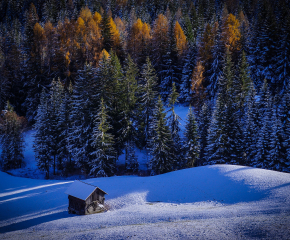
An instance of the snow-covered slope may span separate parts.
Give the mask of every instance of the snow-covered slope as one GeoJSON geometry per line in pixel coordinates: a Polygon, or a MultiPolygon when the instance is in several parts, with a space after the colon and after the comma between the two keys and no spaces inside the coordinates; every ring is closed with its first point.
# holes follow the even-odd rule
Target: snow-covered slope
{"type": "Polygon", "coordinates": [[[0,172],[0,225],[1,239],[105,239],[249,239],[289,239],[290,233],[290,174],[247,167],[227,165],[215,165],[188,169],[151,177],[134,177],[130,176],[88,179],[87,182],[97,186],[109,193],[105,202],[110,206],[110,210],[104,213],[84,216],[69,215],[67,211],[68,196],[64,193],[71,183],[70,181],[50,181],[19,178],[0,172]]]}

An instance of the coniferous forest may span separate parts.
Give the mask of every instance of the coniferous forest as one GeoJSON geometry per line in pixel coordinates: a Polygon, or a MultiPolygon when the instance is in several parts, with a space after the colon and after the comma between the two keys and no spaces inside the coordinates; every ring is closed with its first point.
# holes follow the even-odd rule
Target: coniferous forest
{"type": "Polygon", "coordinates": [[[22,167],[24,146],[23,131],[28,125],[35,130],[34,151],[39,169],[45,171],[47,177],[60,172],[67,174],[80,170],[85,174],[103,177],[118,174],[138,174],[139,166],[136,150],[146,151],[149,167],[148,174],[155,175],[180,169],[211,164],[238,164],[281,171],[290,172],[290,0],[109,0],[1,0],[0,5],[0,116],[1,167],[5,170],[22,167]],[[181,130],[180,119],[175,110],[179,103],[189,108],[184,131],[181,130]],[[117,164],[120,154],[125,154],[125,169],[120,170],[117,164]]]}

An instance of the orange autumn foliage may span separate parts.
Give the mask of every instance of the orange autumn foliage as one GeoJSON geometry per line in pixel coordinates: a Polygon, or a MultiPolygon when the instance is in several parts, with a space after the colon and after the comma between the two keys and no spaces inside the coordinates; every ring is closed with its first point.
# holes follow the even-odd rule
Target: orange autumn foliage
{"type": "Polygon", "coordinates": [[[79,17],[83,19],[86,24],[93,18],[92,14],[89,8],[87,7],[83,8],[82,7],[79,17]]]}
{"type": "Polygon", "coordinates": [[[45,43],[46,38],[44,29],[42,27],[39,23],[36,23],[34,26],[33,30],[34,34],[34,43],[31,54],[35,58],[38,63],[42,65],[44,61],[45,53],[44,51],[45,43]]]}
{"type": "Polygon", "coordinates": [[[101,15],[99,14],[101,13],[95,12],[93,18],[97,25],[99,25],[102,19],[101,15]]]}
{"type": "Polygon", "coordinates": [[[155,61],[159,63],[159,62],[164,54],[166,54],[167,48],[168,50],[169,38],[169,22],[167,18],[163,14],[159,14],[157,18],[154,23],[154,26],[152,32],[152,44],[154,55],[155,61]]]}
{"type": "Polygon", "coordinates": [[[203,86],[204,76],[203,76],[205,68],[203,66],[201,61],[198,61],[193,71],[192,76],[192,82],[191,89],[196,93],[201,92],[199,91],[203,89],[203,86]]]}
{"type": "Polygon", "coordinates": [[[240,27],[240,23],[238,19],[232,14],[228,14],[226,18],[227,19],[223,19],[222,30],[222,40],[224,44],[231,52],[240,50],[240,43],[241,35],[239,27],[240,27]]]}
{"type": "Polygon", "coordinates": [[[151,31],[150,27],[147,23],[143,23],[141,19],[137,19],[137,20],[132,26],[130,32],[128,43],[128,50],[130,53],[132,58],[136,61],[140,58],[142,53],[142,49],[146,49],[148,45],[151,38],[151,36],[150,31],[151,31]]]}
{"type": "Polygon", "coordinates": [[[181,56],[186,49],[187,47],[187,42],[186,37],[178,21],[177,20],[174,29],[174,33],[176,44],[176,49],[178,53],[179,56],[181,56]]]}
{"type": "Polygon", "coordinates": [[[202,105],[206,95],[204,85],[204,73],[205,69],[201,61],[198,61],[194,69],[192,74],[191,85],[191,89],[193,93],[192,98],[194,105],[197,109],[200,109],[202,105]]]}
{"type": "Polygon", "coordinates": [[[100,61],[104,60],[108,60],[110,58],[110,54],[104,49],[103,49],[100,55],[100,61]]]}
{"type": "Polygon", "coordinates": [[[116,46],[120,45],[121,41],[120,40],[120,35],[119,30],[118,30],[116,25],[113,19],[111,18],[113,17],[110,17],[109,22],[111,29],[113,43],[114,47],[118,47],[116,46]]]}

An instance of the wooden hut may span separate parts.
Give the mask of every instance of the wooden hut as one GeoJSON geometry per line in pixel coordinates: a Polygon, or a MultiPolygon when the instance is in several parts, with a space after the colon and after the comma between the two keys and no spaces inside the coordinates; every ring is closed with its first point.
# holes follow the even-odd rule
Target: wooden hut
{"type": "Polygon", "coordinates": [[[90,184],[80,181],[77,180],[72,183],[65,193],[68,194],[69,205],[68,208],[69,213],[73,213],[81,215],[83,215],[102,212],[106,210],[103,204],[104,204],[105,197],[104,197],[107,193],[99,188],[90,184]]]}

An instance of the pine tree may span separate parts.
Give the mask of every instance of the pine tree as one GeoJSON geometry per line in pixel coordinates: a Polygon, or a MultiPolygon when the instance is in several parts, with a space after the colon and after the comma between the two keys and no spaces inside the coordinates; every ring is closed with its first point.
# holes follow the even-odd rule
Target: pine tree
{"type": "Polygon", "coordinates": [[[151,127],[152,131],[152,136],[150,140],[150,151],[151,157],[150,163],[151,175],[160,174],[172,171],[174,163],[174,157],[172,149],[173,145],[173,142],[169,128],[167,125],[166,116],[165,110],[160,95],[154,111],[154,116],[151,127]]]}
{"type": "Polygon", "coordinates": [[[257,148],[256,145],[258,138],[259,125],[259,121],[258,106],[256,100],[256,91],[254,87],[253,83],[250,83],[249,90],[248,94],[245,100],[245,116],[244,137],[245,155],[246,159],[245,160],[247,165],[252,166],[252,163],[257,152],[257,148]]]}
{"type": "Polygon", "coordinates": [[[223,67],[224,61],[223,56],[225,52],[225,48],[221,40],[221,31],[219,26],[217,22],[216,21],[213,31],[215,34],[214,40],[214,44],[212,48],[212,60],[210,63],[211,66],[207,71],[206,75],[208,75],[208,82],[207,91],[211,99],[215,98],[218,91],[219,78],[221,77],[223,71],[223,67]]]}
{"type": "Polygon", "coordinates": [[[106,92],[108,101],[104,103],[106,103],[110,110],[108,114],[110,117],[110,122],[112,126],[111,132],[114,137],[115,148],[117,152],[117,156],[121,155],[123,147],[122,135],[121,131],[122,125],[121,127],[122,113],[122,107],[124,99],[124,91],[122,88],[122,81],[124,77],[123,72],[120,62],[115,52],[111,52],[110,56],[110,67],[109,71],[110,75],[106,87],[106,92]]]}
{"type": "Polygon", "coordinates": [[[243,107],[246,99],[250,92],[251,85],[252,81],[250,75],[249,69],[249,65],[247,62],[247,60],[245,52],[243,50],[239,65],[239,76],[238,76],[241,87],[241,93],[239,97],[238,96],[238,101],[240,101],[240,106],[243,107]]]}
{"type": "Polygon", "coordinates": [[[226,63],[223,71],[223,75],[220,79],[220,88],[210,127],[208,138],[207,156],[209,163],[213,164],[216,163],[225,163],[238,164],[243,161],[242,135],[242,131],[235,96],[235,90],[233,70],[233,65],[230,53],[228,49],[226,56],[226,63]]]}
{"type": "Polygon", "coordinates": [[[196,163],[198,166],[206,164],[206,153],[207,141],[209,130],[211,119],[211,109],[209,101],[206,101],[203,105],[200,113],[199,116],[198,123],[199,121],[199,130],[198,130],[200,138],[199,140],[200,150],[199,158],[197,163],[196,163]]]}
{"type": "Polygon", "coordinates": [[[126,158],[126,169],[129,173],[133,173],[133,174],[138,172],[139,168],[138,158],[137,157],[135,153],[135,145],[133,141],[127,141],[126,144],[127,157],[126,158]]]}
{"type": "Polygon", "coordinates": [[[77,76],[73,90],[72,101],[72,108],[70,116],[70,120],[72,124],[69,140],[70,144],[69,148],[74,157],[74,159],[79,167],[86,173],[87,173],[89,167],[88,165],[91,159],[91,153],[95,150],[92,146],[92,142],[93,128],[94,127],[93,120],[96,114],[97,109],[99,105],[98,85],[99,83],[96,76],[95,71],[90,65],[85,65],[84,69],[78,71],[78,76],[77,76]]]}
{"type": "Polygon", "coordinates": [[[47,127],[49,132],[50,146],[51,150],[51,154],[53,158],[53,173],[55,176],[56,170],[56,162],[58,159],[58,168],[62,168],[62,165],[61,158],[58,158],[58,154],[59,150],[61,130],[58,125],[60,114],[60,109],[64,90],[60,80],[57,81],[53,80],[52,82],[50,91],[49,96],[50,96],[48,104],[48,123],[47,127]]]}
{"type": "Polygon", "coordinates": [[[273,110],[273,112],[271,122],[273,123],[272,127],[271,138],[270,146],[269,157],[271,161],[269,165],[271,166],[270,169],[281,171],[281,170],[285,169],[285,156],[283,150],[283,138],[282,125],[280,120],[277,116],[276,110],[273,110]]]}
{"type": "Polygon", "coordinates": [[[2,162],[2,166],[4,171],[11,169],[17,168],[21,168],[23,166],[24,154],[23,156],[24,150],[24,141],[22,133],[24,126],[24,122],[22,118],[18,117],[16,113],[13,108],[8,101],[5,110],[2,112],[4,117],[0,117],[0,146],[2,150],[0,158],[2,162]]]}
{"type": "Polygon", "coordinates": [[[290,164],[288,155],[289,151],[290,135],[290,84],[288,84],[288,85],[283,93],[281,97],[281,100],[277,107],[278,109],[277,108],[278,113],[277,113],[279,121],[281,121],[281,128],[282,133],[283,141],[282,147],[280,151],[284,154],[284,162],[285,166],[284,167],[284,172],[285,170],[289,171],[290,170],[289,166],[290,164]]]}
{"type": "Polygon", "coordinates": [[[277,77],[277,87],[281,90],[286,89],[289,81],[290,75],[290,9],[286,7],[285,6],[286,11],[285,15],[286,15],[285,19],[282,23],[281,29],[282,31],[282,35],[277,46],[278,46],[277,57],[275,60],[276,64],[275,65],[275,74],[277,77]]]}
{"type": "Polygon", "coordinates": [[[94,176],[100,177],[104,177],[111,176],[114,174],[116,166],[115,165],[115,157],[116,153],[114,147],[113,148],[114,142],[114,137],[108,132],[111,128],[108,122],[107,107],[106,107],[103,99],[101,99],[101,104],[96,116],[95,123],[93,139],[93,143],[92,144],[96,150],[90,154],[94,157],[89,163],[90,167],[90,174],[94,176]]]}
{"type": "Polygon", "coordinates": [[[73,89],[72,84],[70,84],[68,89],[64,90],[64,94],[61,99],[61,102],[59,112],[58,120],[57,124],[57,128],[60,133],[59,135],[58,152],[57,151],[60,168],[64,167],[65,174],[66,173],[72,170],[73,165],[72,160],[72,155],[70,149],[69,151],[70,140],[69,138],[71,129],[72,127],[72,123],[70,118],[70,114],[72,110],[72,95],[73,89]]]}
{"type": "Polygon", "coordinates": [[[138,69],[129,55],[126,60],[125,71],[124,79],[123,79],[121,88],[122,88],[124,94],[123,98],[122,111],[122,117],[121,122],[122,124],[120,132],[121,132],[122,141],[125,142],[125,163],[127,170],[131,171],[136,168],[136,161],[136,157],[134,153],[134,146],[133,142],[137,142],[137,134],[136,130],[138,118],[137,120],[137,103],[139,91],[140,90],[137,81],[138,69]]]}
{"type": "Polygon", "coordinates": [[[180,95],[179,100],[182,102],[190,102],[191,100],[192,91],[191,89],[192,77],[192,73],[195,65],[196,59],[196,47],[194,46],[193,48],[189,50],[189,52],[185,58],[185,62],[183,67],[181,80],[180,95]]]}
{"type": "Polygon", "coordinates": [[[113,36],[110,23],[110,17],[109,17],[107,12],[104,12],[100,25],[101,27],[101,32],[103,39],[103,46],[106,51],[109,52],[113,46],[113,36]]]}
{"type": "Polygon", "coordinates": [[[141,117],[139,120],[138,127],[140,131],[139,132],[140,136],[139,139],[141,139],[142,144],[140,144],[144,146],[148,145],[148,142],[150,138],[150,131],[149,126],[151,125],[152,121],[155,104],[157,97],[157,77],[154,69],[150,61],[149,56],[146,60],[146,64],[144,64],[141,74],[141,78],[140,81],[142,85],[141,86],[140,106],[141,110],[141,117]]]}
{"type": "Polygon", "coordinates": [[[34,140],[34,145],[33,145],[38,168],[41,170],[45,171],[46,175],[46,178],[49,178],[49,171],[52,164],[51,151],[49,132],[48,125],[49,127],[49,105],[48,107],[49,101],[47,95],[44,89],[43,90],[40,99],[40,105],[39,105],[36,117],[36,122],[34,126],[35,131],[34,140]]]}
{"type": "Polygon", "coordinates": [[[170,114],[168,118],[168,123],[171,134],[171,135],[173,142],[173,153],[175,160],[174,158],[175,163],[178,168],[182,167],[183,152],[182,149],[182,142],[180,136],[181,129],[180,128],[180,122],[181,118],[176,114],[174,105],[178,102],[177,98],[178,100],[179,95],[176,89],[175,83],[173,83],[171,92],[169,96],[168,102],[169,102],[168,106],[170,109],[170,114]]]}
{"type": "Polygon", "coordinates": [[[257,148],[257,152],[253,160],[253,166],[263,168],[269,169],[269,168],[273,167],[273,163],[270,158],[270,149],[272,126],[271,118],[272,110],[272,100],[268,89],[266,84],[266,86],[265,95],[260,97],[260,102],[263,101],[263,103],[260,103],[259,116],[259,118],[261,122],[262,123],[258,133],[257,148]],[[261,105],[263,106],[261,109],[261,105]]]}
{"type": "Polygon", "coordinates": [[[191,105],[189,108],[189,112],[187,116],[187,120],[185,128],[185,162],[185,166],[188,167],[193,167],[197,165],[197,162],[199,158],[200,150],[199,138],[198,129],[197,123],[196,123],[194,114],[191,105]]]}

